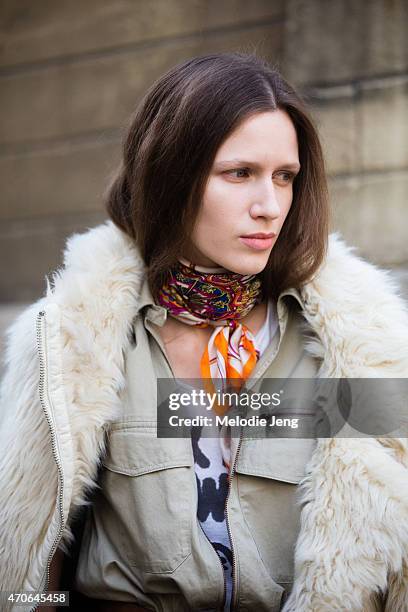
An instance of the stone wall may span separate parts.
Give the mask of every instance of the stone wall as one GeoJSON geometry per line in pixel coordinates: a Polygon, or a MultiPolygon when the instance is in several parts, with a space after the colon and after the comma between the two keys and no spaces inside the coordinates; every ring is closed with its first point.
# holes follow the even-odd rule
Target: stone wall
{"type": "Polygon", "coordinates": [[[407,84],[407,41],[408,3],[403,0],[187,0],[88,0],[85,4],[76,0],[51,1],[5,0],[0,9],[2,40],[0,55],[0,110],[3,121],[0,133],[0,178],[3,190],[0,217],[0,302],[30,301],[44,292],[45,275],[61,263],[61,252],[66,236],[104,220],[103,193],[119,159],[121,140],[128,118],[146,88],[169,67],[194,55],[227,50],[254,51],[279,65],[287,78],[300,89],[311,104],[320,128],[327,158],[333,207],[333,228],[337,228],[368,257],[377,263],[398,268],[402,279],[408,259],[408,241],[406,215],[408,151],[407,84]]]}
{"type": "Polygon", "coordinates": [[[322,0],[290,0],[287,5],[284,63],[288,77],[300,87],[313,106],[326,152],[333,208],[333,227],[341,230],[350,242],[359,246],[363,254],[381,265],[404,268],[408,262],[408,51],[407,25],[408,21],[408,3],[403,0],[373,0],[367,1],[337,0],[333,2],[322,0]]]}

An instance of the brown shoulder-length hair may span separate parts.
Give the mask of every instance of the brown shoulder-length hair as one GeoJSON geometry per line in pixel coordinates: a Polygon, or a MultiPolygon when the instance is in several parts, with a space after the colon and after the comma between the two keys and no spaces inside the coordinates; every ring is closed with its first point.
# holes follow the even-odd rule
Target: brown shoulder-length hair
{"type": "Polygon", "coordinates": [[[234,129],[244,120],[255,113],[282,109],[290,116],[297,133],[301,169],[294,181],[292,205],[264,270],[260,274],[264,296],[277,298],[282,291],[290,287],[298,288],[313,276],[326,254],[329,228],[329,209],[323,155],[317,131],[301,97],[266,60],[254,54],[230,52],[194,57],[171,68],[150,87],[131,118],[124,142],[122,163],[107,192],[106,205],[109,216],[115,224],[134,240],[147,267],[149,286],[154,297],[166,278],[168,270],[185,250],[200,206],[208,177],[218,148],[234,129]]]}

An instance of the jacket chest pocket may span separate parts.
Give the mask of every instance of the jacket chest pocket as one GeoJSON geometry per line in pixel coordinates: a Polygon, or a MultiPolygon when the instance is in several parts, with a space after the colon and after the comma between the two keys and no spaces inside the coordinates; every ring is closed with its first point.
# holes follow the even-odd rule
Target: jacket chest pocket
{"type": "Polygon", "coordinates": [[[125,427],[114,426],[109,433],[107,451],[103,464],[105,468],[102,482],[106,501],[112,505],[113,516],[117,519],[115,531],[120,545],[127,558],[130,565],[145,572],[158,573],[172,572],[191,554],[192,498],[191,487],[194,482],[191,473],[193,458],[190,439],[157,439],[154,425],[141,425],[131,426],[127,423],[125,427]]]}
{"type": "Polygon", "coordinates": [[[292,586],[294,573],[294,556],[295,546],[300,527],[300,515],[301,509],[298,502],[298,492],[297,485],[304,476],[306,467],[315,446],[315,440],[299,439],[268,439],[243,440],[236,463],[237,487],[240,507],[263,562],[273,580],[282,586],[289,592],[292,586]]]}

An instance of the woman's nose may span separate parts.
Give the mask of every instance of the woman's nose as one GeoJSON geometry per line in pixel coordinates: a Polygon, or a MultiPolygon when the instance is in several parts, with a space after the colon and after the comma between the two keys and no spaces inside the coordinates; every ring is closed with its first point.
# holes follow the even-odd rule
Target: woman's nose
{"type": "Polygon", "coordinates": [[[264,187],[264,189],[260,190],[254,204],[251,206],[251,214],[254,216],[258,215],[267,216],[271,218],[275,218],[279,217],[281,211],[277,194],[276,189],[272,181],[264,187]]]}

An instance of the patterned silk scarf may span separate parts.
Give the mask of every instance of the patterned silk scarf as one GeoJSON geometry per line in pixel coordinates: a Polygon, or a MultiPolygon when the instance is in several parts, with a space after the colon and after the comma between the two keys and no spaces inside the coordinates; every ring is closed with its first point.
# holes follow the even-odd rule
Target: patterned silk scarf
{"type": "MultiPolygon", "coordinates": [[[[215,330],[210,337],[200,362],[200,369],[205,389],[209,392],[233,390],[238,391],[255,366],[260,354],[255,347],[253,334],[248,327],[238,321],[249,313],[254,306],[262,300],[261,280],[255,275],[244,275],[232,272],[222,267],[211,268],[195,265],[181,257],[175,266],[170,269],[166,283],[161,287],[157,297],[158,303],[166,308],[170,315],[187,324],[199,327],[215,326],[215,330]],[[229,384],[224,384],[227,379],[229,384]]],[[[224,414],[230,406],[216,404],[213,409],[219,414],[224,414]]]]}

